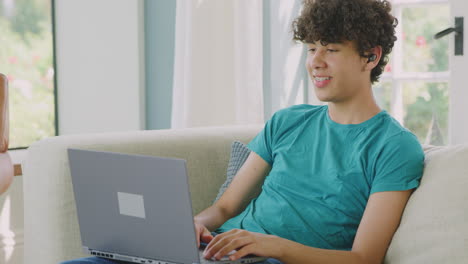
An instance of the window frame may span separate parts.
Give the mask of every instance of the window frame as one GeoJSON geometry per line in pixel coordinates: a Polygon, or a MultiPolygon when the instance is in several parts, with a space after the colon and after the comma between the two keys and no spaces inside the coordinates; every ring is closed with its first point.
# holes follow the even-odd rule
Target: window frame
{"type": "MultiPolygon", "coordinates": [[[[56,22],[55,11],[55,0],[50,0],[51,7],[50,11],[52,27],[52,67],[54,71],[53,82],[54,110],[54,130],[55,132],[53,136],[59,136],[59,125],[58,100],[57,77],[56,54],[56,25],[55,20],[56,22]]],[[[28,148],[30,146],[22,146],[18,147],[8,148],[8,151],[23,150],[28,148]]],[[[11,109],[8,110],[11,111],[11,109]]]]}
{"type": "Polygon", "coordinates": [[[391,0],[392,6],[392,14],[399,20],[399,25],[396,29],[396,34],[398,38],[392,52],[393,57],[390,64],[392,71],[390,72],[384,72],[381,76],[379,83],[387,82],[391,84],[392,90],[391,88],[392,95],[390,99],[390,114],[404,126],[403,86],[403,83],[407,81],[421,81],[427,83],[437,82],[440,83],[450,83],[450,61],[449,64],[449,70],[442,72],[405,72],[403,69],[403,41],[400,40],[402,35],[402,25],[401,27],[403,9],[409,7],[419,7],[434,4],[449,4],[449,0],[391,0]]]}

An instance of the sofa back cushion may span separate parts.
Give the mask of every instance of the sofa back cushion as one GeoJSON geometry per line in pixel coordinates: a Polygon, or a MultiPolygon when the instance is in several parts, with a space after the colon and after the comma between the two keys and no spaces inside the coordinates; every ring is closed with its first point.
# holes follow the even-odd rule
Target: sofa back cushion
{"type": "Polygon", "coordinates": [[[468,263],[468,145],[459,145],[457,146],[439,147],[425,146],[426,159],[424,173],[419,188],[415,190],[407,204],[398,229],[394,236],[387,253],[384,264],[447,263],[468,263]]]}
{"type": "Polygon", "coordinates": [[[216,197],[214,201],[215,202],[220,199],[223,194],[232,181],[234,177],[245,162],[249,155],[251,151],[245,144],[241,142],[236,140],[231,145],[231,150],[229,162],[228,164],[226,180],[220,188],[216,197]]]}

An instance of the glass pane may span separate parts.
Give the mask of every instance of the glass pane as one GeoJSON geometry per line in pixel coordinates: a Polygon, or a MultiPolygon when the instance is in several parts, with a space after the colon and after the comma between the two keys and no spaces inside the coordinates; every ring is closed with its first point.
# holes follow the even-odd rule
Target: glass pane
{"type": "Polygon", "coordinates": [[[0,50],[0,59],[2,67],[0,71],[8,77],[9,83],[10,121],[10,148],[26,147],[36,140],[55,135],[54,84],[52,24],[51,17],[51,1],[37,0],[18,0],[14,1],[0,1],[0,42],[2,46],[0,50]]]}
{"type": "Polygon", "coordinates": [[[384,74],[391,74],[393,71],[392,66],[393,56],[393,52],[392,52],[388,55],[387,59],[388,61],[384,69],[384,74]]]}
{"type": "Polygon", "coordinates": [[[449,107],[448,82],[434,83],[430,83],[421,81],[403,82],[403,100],[405,117],[404,120],[404,125],[418,137],[421,143],[436,145],[446,145],[448,142],[448,111],[449,107]]]}
{"type": "Polygon", "coordinates": [[[440,72],[449,70],[449,47],[448,49],[449,38],[445,37],[437,40],[433,37],[436,33],[452,25],[454,21],[450,21],[450,12],[448,4],[430,4],[422,6],[414,7],[407,7],[402,9],[402,20],[400,24],[403,28],[402,36],[399,37],[403,40],[403,70],[406,72],[440,72]]]}
{"type": "Polygon", "coordinates": [[[387,112],[391,113],[391,108],[390,110],[391,105],[392,93],[392,83],[390,82],[380,82],[375,84],[373,88],[374,94],[375,97],[378,104],[382,109],[387,111],[387,112]]]}

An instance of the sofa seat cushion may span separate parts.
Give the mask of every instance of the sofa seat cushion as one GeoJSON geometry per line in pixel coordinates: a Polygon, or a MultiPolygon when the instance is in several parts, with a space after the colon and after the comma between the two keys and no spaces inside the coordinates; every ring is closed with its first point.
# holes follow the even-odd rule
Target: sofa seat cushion
{"type": "Polygon", "coordinates": [[[426,147],[425,169],[419,188],[412,194],[403,214],[400,225],[392,240],[384,262],[388,264],[441,263],[468,263],[468,145],[444,147],[426,147]]]}

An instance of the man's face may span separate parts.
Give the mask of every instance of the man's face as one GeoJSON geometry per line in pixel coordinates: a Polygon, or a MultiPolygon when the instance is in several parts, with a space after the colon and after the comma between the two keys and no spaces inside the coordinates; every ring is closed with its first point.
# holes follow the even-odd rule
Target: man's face
{"type": "Polygon", "coordinates": [[[348,101],[358,97],[363,93],[368,92],[370,85],[370,71],[366,70],[367,58],[361,57],[357,51],[353,42],[348,41],[341,43],[330,43],[325,46],[318,41],[314,43],[307,44],[309,50],[306,65],[307,70],[314,85],[316,94],[319,100],[327,102],[332,102],[336,103],[348,101]]]}

